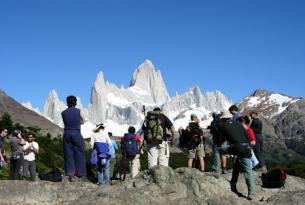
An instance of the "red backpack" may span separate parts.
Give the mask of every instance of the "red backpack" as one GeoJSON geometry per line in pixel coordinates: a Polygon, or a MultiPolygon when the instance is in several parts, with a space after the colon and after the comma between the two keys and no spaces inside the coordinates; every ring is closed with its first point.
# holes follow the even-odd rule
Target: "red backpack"
{"type": "Polygon", "coordinates": [[[285,187],[285,182],[287,178],[285,170],[278,168],[262,174],[262,186],[266,188],[278,188],[285,187]]]}

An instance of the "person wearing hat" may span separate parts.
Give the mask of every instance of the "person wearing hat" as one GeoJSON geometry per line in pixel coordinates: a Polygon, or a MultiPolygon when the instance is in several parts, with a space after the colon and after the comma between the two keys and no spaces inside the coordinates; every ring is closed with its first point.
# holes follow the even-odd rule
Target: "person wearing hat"
{"type": "Polygon", "coordinates": [[[254,178],[252,170],[251,155],[251,149],[250,140],[245,129],[239,122],[233,121],[231,119],[232,116],[230,112],[226,110],[222,111],[220,116],[221,120],[219,127],[221,139],[228,142],[230,146],[230,152],[237,156],[237,157],[233,166],[233,169],[231,181],[231,190],[236,193],[238,193],[236,186],[240,170],[244,173],[248,189],[248,193],[247,200],[253,200],[256,192],[255,187],[254,178]]]}
{"type": "Polygon", "coordinates": [[[200,165],[200,170],[203,171],[205,170],[205,162],[204,164],[205,151],[203,137],[203,132],[201,127],[200,126],[200,122],[196,114],[191,114],[190,119],[191,117],[191,121],[186,128],[190,134],[191,139],[188,157],[188,168],[192,168],[194,159],[199,159],[200,165]]]}
{"type": "Polygon", "coordinates": [[[15,130],[12,135],[11,139],[10,140],[11,151],[10,166],[10,179],[13,180],[17,180],[21,178],[20,172],[23,162],[23,145],[25,144],[25,140],[23,139],[22,134],[20,130],[15,130]]]}
{"type": "MultiPolygon", "coordinates": [[[[90,144],[92,149],[97,149],[98,144],[102,144],[106,149],[106,151],[108,147],[108,153],[107,153],[110,157],[110,153],[109,150],[112,145],[112,142],[109,136],[108,131],[105,130],[105,127],[103,123],[100,124],[99,123],[93,131],[94,132],[91,138],[90,144]]],[[[104,160],[100,157],[98,157],[97,174],[98,172],[98,185],[105,185],[110,184],[109,164],[109,158],[107,157],[105,161],[106,161],[103,166],[102,164],[102,160],[104,160]]]]}
{"type": "Polygon", "coordinates": [[[74,96],[68,96],[66,100],[68,108],[61,113],[64,124],[63,144],[64,148],[64,161],[65,173],[68,177],[71,182],[75,180],[74,176],[76,176],[82,180],[85,180],[86,174],[85,146],[83,138],[81,132],[81,127],[80,125],[84,123],[85,119],[80,109],[75,108],[77,102],[77,98],[74,96]]]}

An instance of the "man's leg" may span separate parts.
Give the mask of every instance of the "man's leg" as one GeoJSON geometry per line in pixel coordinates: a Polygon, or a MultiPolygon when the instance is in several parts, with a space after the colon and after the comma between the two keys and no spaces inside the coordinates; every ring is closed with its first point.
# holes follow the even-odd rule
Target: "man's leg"
{"type": "Polygon", "coordinates": [[[74,131],[74,135],[72,139],[75,162],[76,174],[79,177],[85,177],[86,175],[86,165],[84,145],[83,137],[79,131],[74,131]]]}
{"type": "Polygon", "coordinates": [[[70,132],[69,131],[65,131],[64,133],[63,140],[64,154],[64,158],[65,172],[66,176],[70,176],[70,177],[74,176],[75,167],[74,164],[74,157],[73,146],[71,140],[70,132]]]}
{"type": "Polygon", "coordinates": [[[148,157],[148,167],[149,169],[158,164],[158,150],[157,146],[149,146],[148,149],[148,153],[147,151],[148,157]]]}
{"type": "Polygon", "coordinates": [[[168,166],[169,166],[169,159],[170,153],[168,143],[167,141],[163,141],[158,147],[158,153],[159,159],[158,157],[159,165],[168,166]]]}
{"type": "Polygon", "coordinates": [[[252,168],[251,158],[240,158],[240,164],[244,172],[246,182],[248,189],[248,198],[252,200],[255,195],[256,191],[254,179],[252,168]]]}
{"type": "Polygon", "coordinates": [[[36,177],[36,162],[34,161],[30,161],[29,163],[30,167],[29,165],[30,177],[31,181],[35,181],[36,177]]]}

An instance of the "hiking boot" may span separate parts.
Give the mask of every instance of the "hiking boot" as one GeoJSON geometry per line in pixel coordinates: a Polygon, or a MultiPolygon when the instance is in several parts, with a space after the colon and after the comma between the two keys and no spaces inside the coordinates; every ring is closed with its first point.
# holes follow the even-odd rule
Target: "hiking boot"
{"type": "Polygon", "coordinates": [[[226,168],[222,169],[222,174],[227,174],[229,172],[225,169],[226,168]]]}
{"type": "Polygon", "coordinates": [[[254,194],[249,194],[247,197],[248,200],[252,201],[254,198],[255,197],[254,194]]]}
{"type": "Polygon", "coordinates": [[[75,182],[76,181],[74,176],[68,176],[69,183],[70,182],[75,182]]]}

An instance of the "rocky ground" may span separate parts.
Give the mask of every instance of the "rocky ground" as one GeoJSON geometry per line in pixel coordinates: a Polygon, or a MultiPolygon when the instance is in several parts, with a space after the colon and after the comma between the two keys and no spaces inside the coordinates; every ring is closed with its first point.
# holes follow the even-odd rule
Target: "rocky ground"
{"type": "Polygon", "coordinates": [[[195,169],[181,168],[174,170],[161,166],[157,166],[152,169],[140,173],[137,178],[119,182],[114,185],[108,186],[98,186],[94,184],[85,182],[62,182],[56,183],[40,181],[31,183],[26,181],[0,181],[0,204],[9,205],[30,204],[34,205],[49,204],[63,204],[86,205],[96,204],[111,205],[151,204],[164,205],[170,204],[181,205],[198,204],[202,205],[251,204],[305,204],[305,180],[292,176],[288,176],[285,187],[285,189],[266,189],[261,187],[260,173],[255,172],[255,176],[257,188],[257,193],[256,198],[252,201],[248,201],[243,195],[247,195],[247,190],[244,179],[241,174],[239,181],[238,188],[240,195],[231,192],[229,182],[231,174],[222,175],[219,179],[215,178],[211,173],[204,173],[195,169]]]}

